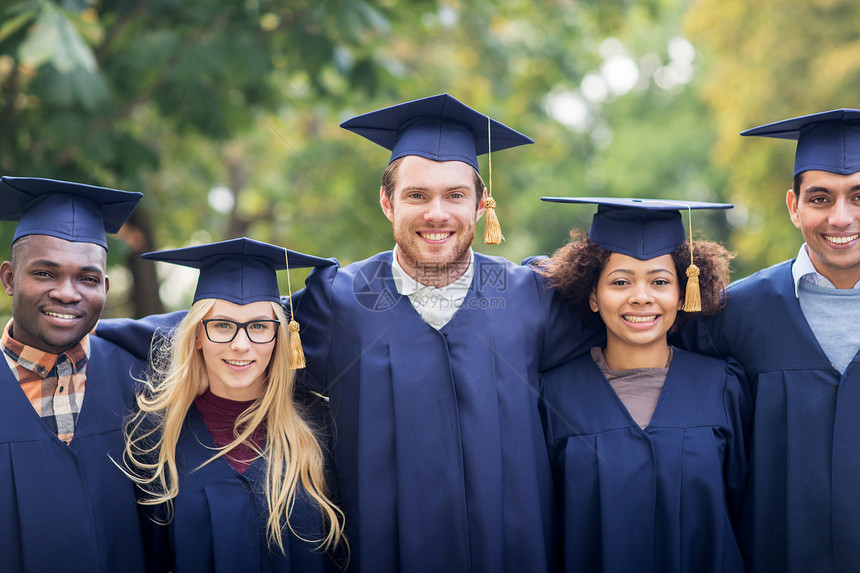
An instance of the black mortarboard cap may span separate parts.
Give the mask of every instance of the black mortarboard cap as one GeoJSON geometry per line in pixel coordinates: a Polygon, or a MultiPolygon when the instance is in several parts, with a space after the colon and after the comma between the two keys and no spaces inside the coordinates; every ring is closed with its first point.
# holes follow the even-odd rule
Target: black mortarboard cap
{"type": "Polygon", "coordinates": [[[343,128],[354,132],[392,151],[389,163],[403,156],[414,155],[437,161],[462,161],[479,170],[476,156],[520,145],[534,143],[532,139],[467,106],[448,94],[441,94],[399,104],[354,117],[340,124],[343,128]]]}
{"type": "Polygon", "coordinates": [[[280,294],[275,271],[291,268],[328,266],[336,263],[332,260],[304,254],[277,246],[247,238],[238,238],[225,241],[196,246],[146,253],[142,258],[196,268],[200,270],[193,301],[210,298],[220,299],[242,305],[265,300],[280,302],[280,294]]]}
{"type": "Polygon", "coordinates": [[[19,222],[12,242],[25,235],[47,235],[74,242],[89,242],[107,248],[105,233],[116,233],[127,219],[142,197],[142,194],[71,182],[40,178],[3,176],[0,180],[0,220],[15,220],[19,222]]]}
{"type": "Polygon", "coordinates": [[[797,140],[794,172],[794,176],[806,170],[820,170],[842,175],[847,175],[860,171],[860,110],[844,108],[789,119],[757,127],[741,132],[741,136],[758,136],[797,140]]]}
{"type": "Polygon", "coordinates": [[[541,197],[543,201],[566,203],[598,204],[598,210],[594,215],[588,237],[604,249],[633,257],[640,260],[648,260],[665,254],[672,253],[685,241],[686,237],[680,212],[685,210],[714,209],[728,209],[734,206],[730,204],[687,201],[625,198],[597,197],[541,197]]]}

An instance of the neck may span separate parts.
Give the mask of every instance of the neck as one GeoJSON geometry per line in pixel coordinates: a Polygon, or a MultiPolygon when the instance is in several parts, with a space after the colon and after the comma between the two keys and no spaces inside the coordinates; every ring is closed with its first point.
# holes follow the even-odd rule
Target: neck
{"type": "Polygon", "coordinates": [[[816,265],[816,270],[833,284],[836,289],[853,289],[856,284],[860,281],[860,272],[856,271],[850,272],[822,272],[816,265]]]}
{"type": "Polygon", "coordinates": [[[396,252],[397,260],[404,272],[412,278],[423,285],[439,288],[449,285],[464,275],[468,269],[471,262],[471,251],[464,259],[453,262],[442,263],[436,262],[428,262],[408,260],[399,248],[396,252]]]}
{"type": "Polygon", "coordinates": [[[604,359],[610,370],[626,370],[644,368],[665,368],[669,360],[670,354],[670,347],[664,338],[661,342],[646,346],[632,346],[613,344],[612,340],[607,340],[607,345],[603,350],[604,359]]]}
{"type": "Polygon", "coordinates": [[[860,280],[860,267],[838,268],[833,268],[825,265],[821,259],[807,246],[807,252],[816,271],[827,279],[838,289],[852,289],[860,280]]]}
{"type": "Polygon", "coordinates": [[[41,339],[28,336],[24,337],[16,337],[13,331],[14,322],[10,327],[9,333],[9,337],[22,345],[33,348],[42,352],[58,356],[67,352],[79,344],[82,339],[76,341],[70,345],[62,347],[56,347],[48,344],[41,339]]]}

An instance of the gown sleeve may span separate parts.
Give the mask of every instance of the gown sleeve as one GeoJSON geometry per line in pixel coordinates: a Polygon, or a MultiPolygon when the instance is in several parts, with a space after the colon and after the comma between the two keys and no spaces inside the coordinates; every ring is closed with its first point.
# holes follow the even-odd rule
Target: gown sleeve
{"type": "Polygon", "coordinates": [[[162,314],[152,315],[139,319],[120,318],[116,319],[102,319],[98,322],[95,334],[99,337],[112,342],[124,349],[139,359],[148,361],[150,357],[150,350],[158,340],[153,340],[154,336],[165,338],[169,336],[170,331],[183,319],[187,312],[183,310],[162,314]]]}
{"type": "Polygon", "coordinates": [[[729,356],[726,349],[719,346],[714,338],[713,333],[718,317],[697,317],[682,324],[678,331],[669,335],[670,343],[686,350],[718,358],[725,358],[729,356]]]}
{"type": "Polygon", "coordinates": [[[529,257],[523,261],[523,265],[528,266],[533,270],[537,291],[546,313],[544,335],[539,365],[539,371],[547,371],[589,351],[591,347],[601,345],[605,342],[605,328],[594,329],[585,327],[581,316],[565,302],[555,289],[549,286],[547,279],[538,271],[546,257],[529,257]]]}

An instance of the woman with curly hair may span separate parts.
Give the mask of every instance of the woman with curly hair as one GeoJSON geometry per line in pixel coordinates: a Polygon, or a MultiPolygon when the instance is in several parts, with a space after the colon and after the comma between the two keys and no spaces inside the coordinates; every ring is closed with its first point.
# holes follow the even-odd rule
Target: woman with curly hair
{"type": "Polygon", "coordinates": [[[201,269],[192,308],[153,354],[152,374],[137,402],[139,413],[128,423],[125,468],[143,493],[140,503],[154,505],[158,516],[166,525],[166,540],[153,544],[154,562],[168,571],[323,571],[335,565],[332,555],[345,546],[342,511],[331,501],[324,474],[324,453],[309,401],[296,397],[289,353],[290,335],[280,301],[275,271],[289,267],[326,265],[332,262],[245,238],[143,255],[147,258],[201,269]]]}
{"type": "Polygon", "coordinates": [[[718,572],[743,571],[744,565],[737,533],[740,503],[747,477],[746,431],[751,409],[736,365],[671,347],[666,336],[681,321],[694,318],[694,311],[712,315],[719,310],[729,271],[730,252],[712,242],[686,240],[680,211],[710,208],[727,208],[731,205],[600,198],[544,198],[560,202],[599,203],[588,237],[572,231],[571,240],[548,260],[544,271],[560,294],[594,326],[606,329],[606,345],[543,374],[541,384],[544,426],[560,503],[565,571],[601,571],[718,572]]]}

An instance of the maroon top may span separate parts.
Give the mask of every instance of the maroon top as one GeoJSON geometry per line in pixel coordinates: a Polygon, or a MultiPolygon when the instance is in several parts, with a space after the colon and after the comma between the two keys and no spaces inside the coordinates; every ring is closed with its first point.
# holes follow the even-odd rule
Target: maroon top
{"type": "MultiPolygon", "coordinates": [[[[234,439],[233,429],[237,418],[255,402],[253,401],[236,401],[214,395],[208,388],[205,393],[197,397],[194,402],[200,414],[216,445],[220,448],[230,444],[234,439]]],[[[253,448],[247,443],[243,442],[224,457],[238,472],[243,473],[254,460],[257,454],[253,448]]],[[[259,427],[251,434],[250,442],[262,448],[266,438],[266,430],[264,425],[259,427]]]]}

